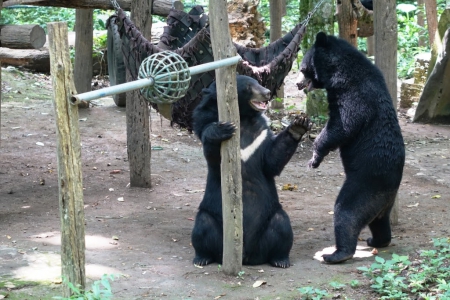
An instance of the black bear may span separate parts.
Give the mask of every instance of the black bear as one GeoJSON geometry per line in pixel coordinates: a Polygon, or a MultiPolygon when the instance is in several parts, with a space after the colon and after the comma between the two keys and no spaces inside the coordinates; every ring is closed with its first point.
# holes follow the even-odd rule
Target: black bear
{"type": "Polygon", "coordinates": [[[317,34],[315,43],[304,56],[297,81],[298,88],[309,90],[316,88],[326,89],[329,108],[329,120],[314,142],[312,158],[309,162],[309,167],[317,168],[328,153],[338,147],[346,176],[345,181],[336,200],[334,208],[334,228],[336,243],[336,251],[329,255],[323,255],[324,262],[338,263],[353,257],[356,249],[358,236],[363,228],[368,225],[373,236],[367,239],[367,245],[374,247],[387,247],[391,241],[390,213],[402,178],[405,156],[405,152],[403,139],[395,110],[382,73],[376,66],[353,46],[341,39],[321,32],[317,34]]]}
{"type": "MultiPolygon", "coordinates": [[[[242,177],[243,219],[243,264],[254,265],[268,263],[276,267],[286,268],[290,266],[289,254],[293,241],[293,234],[289,218],[279,202],[275,181],[275,176],[279,175],[294,153],[302,136],[311,126],[308,117],[296,117],[290,126],[275,136],[270,129],[266,118],[263,114],[270,99],[270,91],[258,84],[256,80],[247,76],[237,75],[237,88],[240,118],[241,171],[242,177]]],[[[214,81],[207,89],[203,89],[203,98],[193,112],[193,130],[202,142],[204,155],[207,161],[208,171],[205,192],[197,213],[191,239],[195,252],[194,264],[203,266],[213,262],[222,263],[223,241],[223,230],[221,184],[221,157],[220,152],[221,142],[230,139],[236,130],[236,126],[228,122],[219,122],[218,116],[216,85],[214,81]]]]}

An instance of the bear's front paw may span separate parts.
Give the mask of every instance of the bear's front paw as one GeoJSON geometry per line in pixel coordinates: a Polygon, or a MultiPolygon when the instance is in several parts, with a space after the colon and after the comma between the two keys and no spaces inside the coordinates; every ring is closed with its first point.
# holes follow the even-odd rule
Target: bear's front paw
{"type": "Polygon", "coordinates": [[[309,160],[308,165],[309,168],[315,168],[319,167],[319,166],[323,159],[320,155],[315,152],[313,153],[313,157],[309,160]]]}
{"type": "Polygon", "coordinates": [[[236,126],[234,123],[230,122],[216,122],[212,124],[211,125],[207,133],[205,131],[205,138],[210,140],[213,141],[224,141],[230,139],[234,134],[236,130],[236,126]]]}
{"type": "Polygon", "coordinates": [[[301,140],[300,139],[306,132],[311,130],[312,124],[307,116],[297,116],[292,122],[289,127],[289,131],[293,137],[297,140],[301,140]]]}

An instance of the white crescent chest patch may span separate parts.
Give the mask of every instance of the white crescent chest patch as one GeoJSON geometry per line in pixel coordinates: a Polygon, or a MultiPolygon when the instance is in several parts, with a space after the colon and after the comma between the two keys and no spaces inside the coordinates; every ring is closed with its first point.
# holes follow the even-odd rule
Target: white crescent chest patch
{"type": "Polygon", "coordinates": [[[260,134],[251,144],[244,149],[241,148],[240,153],[241,151],[241,160],[244,162],[246,162],[255,152],[261,145],[264,141],[266,138],[268,133],[268,129],[264,129],[260,134]]]}

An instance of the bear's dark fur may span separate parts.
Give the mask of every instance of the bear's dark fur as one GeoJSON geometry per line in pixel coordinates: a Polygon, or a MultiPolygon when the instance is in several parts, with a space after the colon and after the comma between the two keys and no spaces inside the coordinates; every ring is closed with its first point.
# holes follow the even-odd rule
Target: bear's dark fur
{"type": "MultiPolygon", "coordinates": [[[[271,131],[263,114],[270,99],[270,91],[259,85],[255,79],[245,76],[237,75],[237,88],[240,118],[241,171],[242,175],[243,219],[243,264],[252,265],[267,263],[277,267],[290,267],[289,254],[293,241],[293,234],[289,218],[279,202],[275,181],[275,176],[279,175],[294,153],[302,136],[311,127],[307,117],[297,117],[289,127],[276,136],[271,131]]],[[[208,168],[206,187],[204,196],[199,208],[192,233],[192,244],[195,249],[194,265],[206,265],[213,262],[222,263],[223,241],[223,234],[220,155],[221,142],[231,138],[236,129],[234,124],[227,122],[218,122],[218,115],[216,86],[214,81],[208,88],[203,90],[203,97],[193,114],[194,133],[201,139],[208,168]]]]}
{"type": "Polygon", "coordinates": [[[346,178],[335,203],[334,227],[337,250],[332,254],[322,256],[327,263],[337,263],[351,258],[355,253],[358,237],[362,229],[368,224],[373,237],[367,239],[367,245],[374,247],[387,247],[391,241],[390,213],[402,178],[405,156],[404,143],[395,110],[383,76],[377,67],[354,47],[345,41],[321,32],[317,34],[315,44],[304,56],[297,84],[300,89],[305,88],[309,90],[316,88],[326,89],[329,107],[329,119],[325,127],[315,140],[313,156],[309,163],[310,167],[317,168],[328,153],[339,148],[346,178]]]}

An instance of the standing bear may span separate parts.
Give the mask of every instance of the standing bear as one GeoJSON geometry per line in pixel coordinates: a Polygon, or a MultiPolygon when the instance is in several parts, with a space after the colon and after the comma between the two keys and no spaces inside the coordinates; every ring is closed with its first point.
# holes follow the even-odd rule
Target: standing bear
{"type": "Polygon", "coordinates": [[[334,210],[334,228],[336,243],[336,251],[329,255],[323,255],[324,262],[338,263],[352,258],[356,250],[358,237],[362,229],[368,225],[373,236],[367,239],[367,244],[372,247],[387,247],[391,241],[390,213],[402,178],[405,157],[404,143],[395,109],[382,74],[378,68],[352,45],[341,39],[319,32],[313,46],[304,56],[296,84],[300,90],[304,88],[308,91],[317,88],[326,89],[329,108],[329,120],[314,142],[312,158],[309,162],[309,167],[317,168],[328,153],[338,147],[346,176],[344,183],[336,200],[334,210]]]}
{"type": "MultiPolygon", "coordinates": [[[[243,264],[254,265],[268,263],[276,267],[286,268],[290,266],[289,253],[293,243],[293,234],[289,218],[279,202],[275,181],[275,176],[279,175],[296,150],[300,139],[311,126],[308,117],[298,117],[284,130],[276,136],[271,131],[263,114],[270,99],[270,91],[258,84],[256,80],[247,76],[237,75],[237,89],[240,119],[240,134],[243,213],[243,264]]],[[[193,113],[193,130],[202,142],[204,155],[207,161],[208,171],[205,193],[197,214],[192,234],[192,244],[195,249],[193,264],[203,266],[213,262],[222,263],[223,243],[222,199],[221,190],[221,160],[220,149],[222,141],[229,140],[237,129],[233,123],[219,121],[218,114],[216,85],[214,81],[208,88],[203,90],[203,98],[193,113]]]]}

